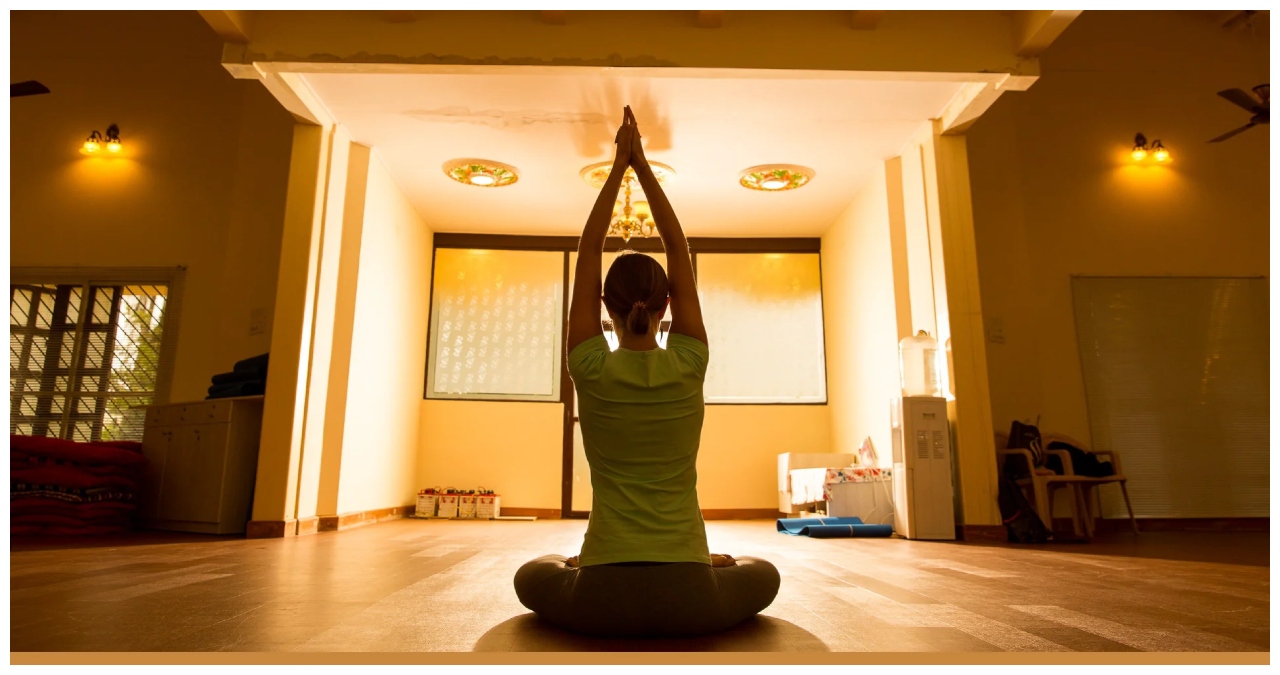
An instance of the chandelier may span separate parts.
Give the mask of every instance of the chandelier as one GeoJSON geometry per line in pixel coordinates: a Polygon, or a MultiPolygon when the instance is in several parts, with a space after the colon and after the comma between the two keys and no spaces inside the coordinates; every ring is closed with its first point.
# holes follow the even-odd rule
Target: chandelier
{"type": "MultiPolygon", "coordinates": [[[[656,229],[652,221],[652,214],[648,202],[642,199],[633,202],[633,191],[643,195],[633,168],[627,168],[622,180],[620,190],[623,197],[616,201],[607,235],[621,237],[626,243],[634,236],[648,237],[653,235],[656,229]]],[[[582,178],[590,185],[598,189],[602,188],[612,168],[611,161],[585,167],[581,173],[582,178]]],[[[650,163],[659,184],[665,184],[675,175],[675,171],[667,165],[653,162],[650,163]]]]}

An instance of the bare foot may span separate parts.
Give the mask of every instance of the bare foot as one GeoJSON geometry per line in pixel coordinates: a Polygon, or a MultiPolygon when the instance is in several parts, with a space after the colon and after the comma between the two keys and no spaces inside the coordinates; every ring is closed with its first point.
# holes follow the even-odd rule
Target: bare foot
{"type": "Polygon", "coordinates": [[[577,568],[579,565],[579,557],[575,555],[576,556],[569,557],[565,562],[566,566],[570,568],[577,568]]]}
{"type": "Polygon", "coordinates": [[[732,556],[725,554],[711,554],[711,559],[712,567],[727,567],[736,565],[736,561],[732,556]]]}

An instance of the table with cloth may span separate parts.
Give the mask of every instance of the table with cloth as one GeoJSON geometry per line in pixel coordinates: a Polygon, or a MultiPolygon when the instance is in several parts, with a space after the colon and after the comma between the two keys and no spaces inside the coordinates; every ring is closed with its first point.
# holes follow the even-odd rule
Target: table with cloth
{"type": "Polygon", "coordinates": [[[891,524],[893,519],[892,482],[892,468],[852,466],[796,469],[789,471],[792,504],[796,506],[826,502],[828,515],[836,517],[857,517],[869,524],[891,524]]]}

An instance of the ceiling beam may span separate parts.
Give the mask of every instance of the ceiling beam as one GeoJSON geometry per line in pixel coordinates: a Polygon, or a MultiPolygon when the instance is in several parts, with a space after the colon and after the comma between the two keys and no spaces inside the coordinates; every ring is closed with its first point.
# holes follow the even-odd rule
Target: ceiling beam
{"type": "Polygon", "coordinates": [[[552,25],[564,25],[567,21],[567,11],[563,10],[542,10],[538,12],[540,20],[544,23],[552,25]]]}
{"type": "Polygon", "coordinates": [[[851,28],[857,30],[872,30],[876,29],[885,11],[881,10],[860,10],[860,11],[849,11],[849,23],[851,28]]]}
{"type": "Polygon", "coordinates": [[[254,10],[197,10],[202,17],[224,41],[228,42],[245,44],[250,41],[249,32],[253,17],[254,10]]]}
{"type": "Polygon", "coordinates": [[[1221,12],[1221,24],[1224,28],[1231,29],[1244,22],[1248,21],[1257,12],[1253,10],[1237,11],[1227,11],[1221,12]]]}
{"type": "Polygon", "coordinates": [[[718,28],[723,25],[725,10],[700,10],[695,12],[695,22],[698,27],[705,28],[718,28]]]}
{"type": "Polygon", "coordinates": [[[411,23],[418,19],[416,10],[383,10],[381,13],[388,22],[395,23],[411,23]]]}
{"type": "Polygon", "coordinates": [[[998,80],[965,83],[944,109],[939,118],[935,120],[938,132],[945,135],[963,134],[1006,91],[1026,91],[1039,77],[1035,75],[1007,75],[998,80]]]}
{"type": "Polygon", "coordinates": [[[1015,52],[1018,56],[1034,57],[1039,55],[1052,44],[1071,23],[1081,14],[1081,10],[1019,10],[1013,12],[1013,27],[1015,52]]]}

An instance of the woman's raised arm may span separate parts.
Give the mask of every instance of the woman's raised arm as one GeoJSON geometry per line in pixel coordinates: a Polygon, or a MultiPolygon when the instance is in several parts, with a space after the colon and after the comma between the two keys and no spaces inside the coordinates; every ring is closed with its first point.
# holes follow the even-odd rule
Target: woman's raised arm
{"type": "Polygon", "coordinates": [[[655,224],[662,240],[666,254],[670,296],[671,332],[694,338],[706,344],[707,338],[699,301],[688,243],[674,210],[666,196],[644,154],[638,130],[633,129],[630,162],[649,202],[655,224]]]}
{"type": "Polygon", "coordinates": [[[574,283],[571,296],[567,344],[568,352],[592,337],[602,334],[601,316],[602,274],[602,254],[617,195],[625,172],[629,166],[634,130],[634,119],[627,108],[624,112],[624,119],[615,139],[616,148],[613,166],[588,217],[579,244],[574,283]]]}

